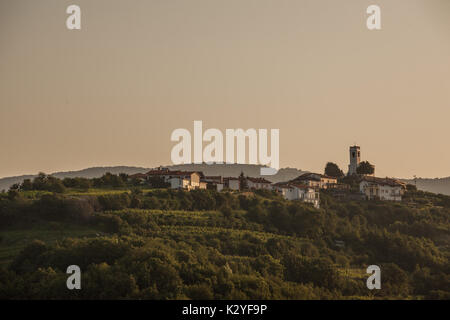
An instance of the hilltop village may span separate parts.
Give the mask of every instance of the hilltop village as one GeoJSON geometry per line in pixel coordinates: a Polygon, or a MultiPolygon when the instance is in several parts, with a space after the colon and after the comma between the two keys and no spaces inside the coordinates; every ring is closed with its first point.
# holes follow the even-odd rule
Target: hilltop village
{"type": "Polygon", "coordinates": [[[351,146],[349,150],[350,160],[347,176],[334,164],[328,163],[324,174],[316,173],[305,173],[289,181],[273,183],[265,178],[244,176],[243,172],[239,177],[206,176],[200,171],[176,171],[161,167],[151,170],[144,174],[139,173],[129,176],[129,179],[142,184],[149,183],[155,185],[163,185],[169,188],[189,190],[202,189],[214,189],[220,192],[224,190],[232,191],[261,190],[277,191],[287,200],[297,200],[310,203],[316,208],[320,207],[320,190],[329,190],[332,195],[342,198],[395,201],[401,201],[403,193],[406,189],[406,184],[396,179],[375,177],[375,167],[368,162],[361,162],[360,146],[351,146]]]}
{"type": "Polygon", "coordinates": [[[106,173],[94,178],[72,177],[59,178],[41,173],[32,180],[27,178],[6,192],[0,192],[0,296],[6,299],[96,299],[193,299],[254,300],[281,299],[445,299],[450,299],[449,251],[450,245],[449,231],[450,197],[418,190],[411,185],[406,186],[394,179],[375,177],[375,167],[366,161],[360,161],[360,147],[351,146],[349,171],[345,173],[333,162],[326,163],[323,173],[293,172],[262,178],[257,175],[261,167],[237,166],[237,170],[222,168],[207,171],[207,165],[199,166],[146,169],[135,175],[106,173]],[[66,289],[67,267],[76,263],[83,270],[84,288],[76,292],[66,289]],[[373,292],[366,288],[367,266],[375,264],[383,268],[383,289],[373,292]]]}

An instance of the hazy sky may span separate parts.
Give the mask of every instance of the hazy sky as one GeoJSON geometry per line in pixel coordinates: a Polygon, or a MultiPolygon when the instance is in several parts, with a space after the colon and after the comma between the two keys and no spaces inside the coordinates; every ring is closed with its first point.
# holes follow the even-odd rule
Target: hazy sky
{"type": "Polygon", "coordinates": [[[202,120],[205,128],[280,128],[280,166],[321,172],[327,160],[337,162],[346,172],[348,161],[348,147],[356,142],[361,148],[362,158],[375,164],[377,176],[410,177],[415,174],[422,177],[450,176],[450,0],[184,0],[71,0],[0,0],[0,177],[30,173],[80,169],[92,166],[120,165],[153,166],[170,163],[170,152],[175,143],[170,141],[170,133],[177,128],[186,128],[193,132],[193,120],[202,120]],[[366,8],[371,4],[379,4],[382,10],[382,31],[369,31],[366,27],[366,8]],[[66,7],[71,4],[80,5],[82,12],[82,31],[66,30],[66,7]]]}

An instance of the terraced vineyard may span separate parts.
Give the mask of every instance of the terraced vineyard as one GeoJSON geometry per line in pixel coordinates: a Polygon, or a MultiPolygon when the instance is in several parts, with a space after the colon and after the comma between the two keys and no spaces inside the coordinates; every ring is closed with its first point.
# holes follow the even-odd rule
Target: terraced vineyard
{"type": "Polygon", "coordinates": [[[448,298],[450,285],[449,264],[449,197],[418,192],[408,194],[404,203],[341,201],[323,193],[321,210],[304,203],[283,200],[276,193],[219,193],[211,190],[186,192],[161,189],[100,189],[81,191],[70,189],[60,195],[46,191],[30,191],[0,194],[0,297],[5,298],[136,299],[395,299],[448,298]],[[83,290],[75,292],[66,289],[66,267],[75,264],[81,268],[83,276],[83,290]],[[383,288],[372,292],[366,286],[366,267],[375,264],[382,269],[383,288]]]}
{"type": "Polygon", "coordinates": [[[12,262],[17,255],[27,246],[31,244],[35,240],[39,240],[49,244],[54,244],[67,238],[79,238],[83,239],[90,238],[95,238],[100,235],[99,231],[91,227],[66,225],[55,223],[46,223],[31,228],[21,229],[13,229],[6,231],[0,231],[1,242],[0,245],[0,268],[5,267],[12,262]]]}

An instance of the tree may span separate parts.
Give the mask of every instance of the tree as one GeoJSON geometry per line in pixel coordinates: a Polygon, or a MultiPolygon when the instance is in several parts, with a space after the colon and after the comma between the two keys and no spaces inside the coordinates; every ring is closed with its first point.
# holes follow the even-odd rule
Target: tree
{"type": "Polygon", "coordinates": [[[154,188],[168,188],[170,187],[170,183],[166,182],[163,177],[154,176],[153,177],[149,177],[147,181],[153,189],[154,188]]]}
{"type": "Polygon", "coordinates": [[[47,180],[47,175],[44,173],[39,171],[38,176],[33,179],[33,189],[36,190],[45,190],[45,188],[47,180]]]}
{"type": "Polygon", "coordinates": [[[16,191],[20,190],[20,184],[16,183],[14,184],[11,186],[10,185],[9,191],[16,191]]]}
{"type": "Polygon", "coordinates": [[[24,179],[24,180],[21,186],[21,189],[25,191],[28,191],[33,189],[33,185],[30,179],[24,179]]]}
{"type": "Polygon", "coordinates": [[[248,188],[247,180],[246,177],[245,177],[243,172],[241,172],[241,174],[239,176],[239,187],[241,191],[243,190],[247,190],[248,188]]]}
{"type": "Polygon", "coordinates": [[[337,178],[343,177],[344,175],[343,171],[338,167],[338,165],[332,162],[328,162],[326,165],[324,173],[329,176],[337,178]]]}
{"type": "Polygon", "coordinates": [[[62,193],[65,191],[65,187],[61,180],[52,176],[47,176],[46,184],[45,182],[44,185],[44,190],[48,190],[49,191],[58,193],[62,193]]]}
{"type": "Polygon", "coordinates": [[[225,218],[229,218],[232,217],[233,213],[232,209],[228,206],[223,206],[225,207],[222,207],[220,211],[221,211],[221,212],[225,218]]]}
{"type": "Polygon", "coordinates": [[[373,174],[375,170],[375,167],[367,161],[362,161],[357,168],[357,174],[373,174]]]}

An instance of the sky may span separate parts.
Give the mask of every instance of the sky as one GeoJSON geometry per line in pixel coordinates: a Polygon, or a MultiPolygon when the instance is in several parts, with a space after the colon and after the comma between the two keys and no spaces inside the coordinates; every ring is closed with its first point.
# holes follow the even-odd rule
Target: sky
{"type": "Polygon", "coordinates": [[[150,167],[171,164],[170,153],[175,144],[169,139],[173,130],[184,127],[193,133],[193,120],[201,120],[205,129],[249,128],[280,129],[280,166],[322,172],[327,161],[335,162],[346,172],[349,160],[349,145],[361,145],[361,158],[376,165],[376,176],[405,177],[450,177],[450,0],[177,0],[38,0],[0,0],[0,177],[34,173],[74,170],[95,166],[127,165],[150,167]],[[366,26],[367,7],[373,4],[380,5],[382,30],[369,31],[366,26]],[[66,9],[71,3],[81,7],[81,30],[68,30],[66,9]]]}

